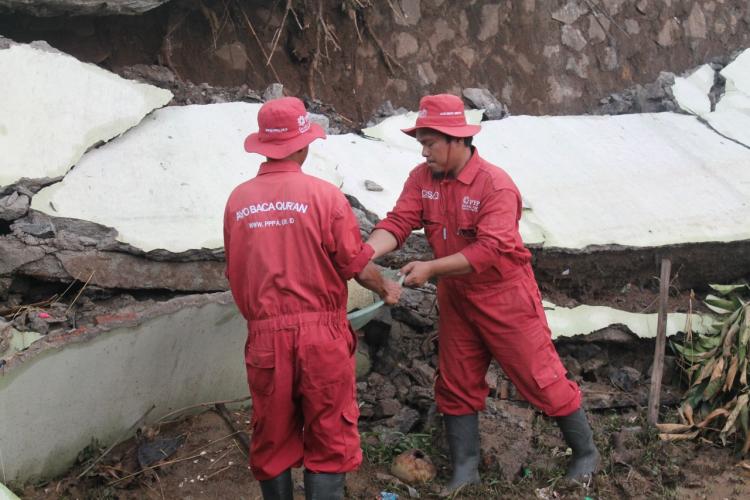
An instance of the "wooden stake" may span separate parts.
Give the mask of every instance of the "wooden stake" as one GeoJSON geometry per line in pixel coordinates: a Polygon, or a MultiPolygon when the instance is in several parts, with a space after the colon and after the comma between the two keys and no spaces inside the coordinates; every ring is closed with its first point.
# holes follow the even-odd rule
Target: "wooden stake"
{"type": "Polygon", "coordinates": [[[667,311],[670,281],[671,261],[669,258],[663,258],[661,262],[660,290],[657,329],[653,367],[651,377],[651,382],[648,405],[648,422],[651,426],[655,426],[658,421],[660,398],[660,394],[662,382],[666,337],[667,311]]]}

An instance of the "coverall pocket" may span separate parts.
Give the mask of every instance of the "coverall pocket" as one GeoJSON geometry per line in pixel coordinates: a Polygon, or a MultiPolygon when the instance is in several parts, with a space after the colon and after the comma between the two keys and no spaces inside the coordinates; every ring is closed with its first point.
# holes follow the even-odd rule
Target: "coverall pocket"
{"type": "Polygon", "coordinates": [[[562,365],[558,357],[549,351],[555,347],[546,347],[538,354],[539,362],[532,368],[532,375],[539,389],[542,390],[559,381],[565,379],[566,370],[562,365]]]}
{"type": "Polygon", "coordinates": [[[347,376],[354,377],[354,373],[351,363],[352,354],[350,353],[351,333],[349,331],[335,340],[319,344],[312,344],[305,347],[305,382],[307,387],[313,390],[319,390],[330,386],[345,383],[347,376]]]}
{"type": "Polygon", "coordinates": [[[356,401],[353,401],[347,408],[346,407],[342,413],[343,420],[349,424],[356,426],[358,424],[358,420],[360,413],[360,411],[356,401]]]}
{"type": "Polygon", "coordinates": [[[249,348],[246,353],[246,365],[249,384],[252,391],[262,395],[269,395],[273,393],[274,389],[275,357],[274,350],[259,349],[249,348]]]}

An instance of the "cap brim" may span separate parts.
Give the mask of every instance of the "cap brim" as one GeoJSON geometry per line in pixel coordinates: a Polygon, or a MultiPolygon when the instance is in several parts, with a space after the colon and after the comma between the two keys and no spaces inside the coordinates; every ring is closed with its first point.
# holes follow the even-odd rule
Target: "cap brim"
{"type": "Polygon", "coordinates": [[[405,129],[401,129],[401,131],[415,138],[417,129],[429,129],[438,131],[449,136],[462,138],[474,136],[481,130],[481,126],[477,125],[467,125],[458,127],[430,126],[417,126],[405,129]]]}
{"type": "Polygon", "coordinates": [[[326,139],[326,134],[322,127],[312,122],[308,131],[289,140],[273,142],[269,141],[264,142],[260,141],[258,132],[252,133],[245,139],[244,146],[245,151],[249,153],[256,153],[274,159],[282,159],[303,148],[317,139],[326,139]]]}

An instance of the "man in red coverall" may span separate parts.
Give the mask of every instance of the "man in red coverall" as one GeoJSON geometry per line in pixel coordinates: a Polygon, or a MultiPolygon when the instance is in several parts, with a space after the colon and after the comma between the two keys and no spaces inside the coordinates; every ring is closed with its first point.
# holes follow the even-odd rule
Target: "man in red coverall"
{"type": "Polygon", "coordinates": [[[264,103],[258,114],[259,132],[249,135],[245,142],[245,150],[267,156],[256,177],[236,187],[228,199],[224,216],[224,238],[228,277],[233,297],[249,328],[244,357],[253,404],[253,429],[250,465],[266,499],[293,499],[290,467],[305,466],[306,499],[343,499],[345,473],[358,467],[362,459],[357,423],[359,414],[354,373],[356,338],[346,318],[347,290],[346,281],[351,278],[379,294],[389,305],[398,302],[401,286],[383,278],[370,260],[374,250],[361,240],[358,224],[348,201],[336,186],[301,172],[311,141],[326,136],[319,126],[310,122],[302,100],[289,97],[264,103]]]}
{"type": "Polygon", "coordinates": [[[488,392],[485,375],[492,358],[496,359],[523,397],[551,417],[555,417],[573,454],[566,477],[581,480],[591,477],[598,465],[599,457],[585,413],[581,408],[581,394],[577,385],[569,380],[553,344],[530,263],[530,253],[524,246],[518,230],[522,204],[520,192],[506,172],[481,158],[470,142],[481,126],[466,124],[463,103],[457,96],[444,94],[423,97],[415,127],[403,131],[420,141],[425,162],[412,169],[394,209],[376,227],[367,242],[376,250],[373,259],[401,246],[412,230],[423,228],[436,260],[409,263],[401,269],[407,285],[419,286],[430,278],[438,277],[439,331],[439,373],[435,389],[438,410],[444,414],[454,470],[453,476],[447,487],[449,493],[464,485],[478,482],[479,440],[477,412],[483,410],[488,392]]]}

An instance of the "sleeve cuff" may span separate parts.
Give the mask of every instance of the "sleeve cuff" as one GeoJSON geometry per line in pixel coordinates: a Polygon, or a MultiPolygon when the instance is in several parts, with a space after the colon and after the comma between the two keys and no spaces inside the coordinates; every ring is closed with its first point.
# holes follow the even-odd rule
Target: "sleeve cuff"
{"type": "Polygon", "coordinates": [[[363,244],[360,253],[351,261],[347,267],[341,270],[342,278],[348,280],[352,278],[363,270],[369,262],[374,254],[374,249],[368,244],[363,244]]]}
{"type": "Polygon", "coordinates": [[[481,273],[490,267],[491,263],[487,259],[483,259],[483,249],[475,247],[477,245],[471,245],[461,250],[460,252],[467,260],[476,274],[477,273],[481,273]]]}

